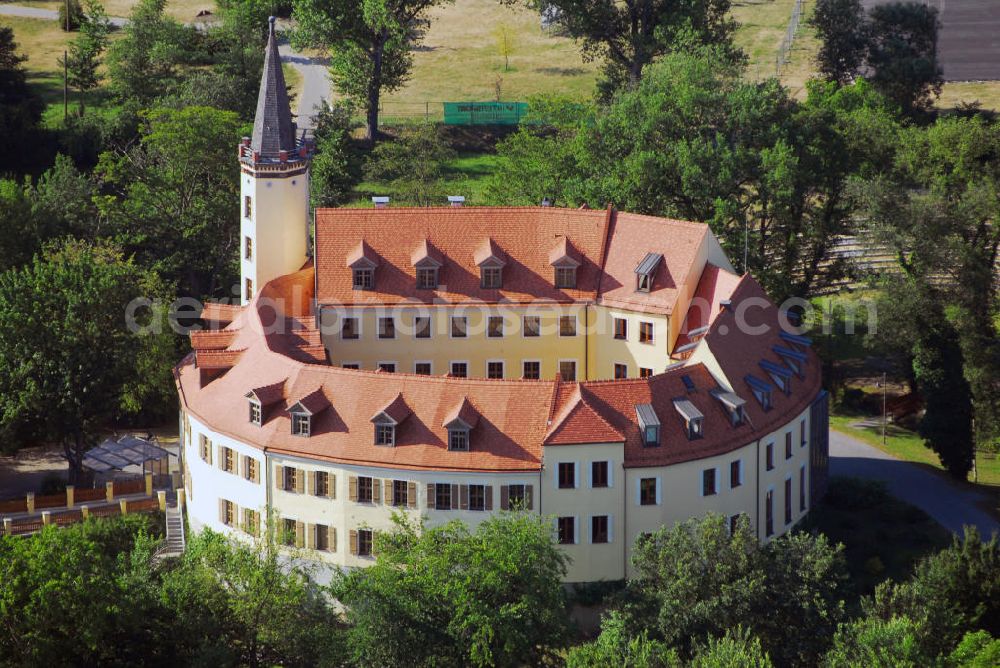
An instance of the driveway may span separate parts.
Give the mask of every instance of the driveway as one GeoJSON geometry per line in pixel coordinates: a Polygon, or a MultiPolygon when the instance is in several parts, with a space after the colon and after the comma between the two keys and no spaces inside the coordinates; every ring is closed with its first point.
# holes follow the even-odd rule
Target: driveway
{"type": "Polygon", "coordinates": [[[830,476],[844,476],[886,481],[889,492],[898,498],[920,508],[951,532],[962,534],[963,525],[975,525],[983,537],[989,537],[994,531],[1000,533],[1000,523],[977,505],[986,503],[986,497],[972,488],[950,481],[944,475],[931,471],[920,465],[902,461],[847,435],[830,430],[830,476]]]}

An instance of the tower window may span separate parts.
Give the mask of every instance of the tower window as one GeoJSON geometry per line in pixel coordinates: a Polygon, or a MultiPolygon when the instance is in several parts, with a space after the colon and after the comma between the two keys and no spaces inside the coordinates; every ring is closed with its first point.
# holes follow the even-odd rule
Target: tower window
{"type": "Polygon", "coordinates": [[[251,237],[247,236],[245,239],[245,260],[253,260],[253,242],[251,237]]]}
{"type": "Polygon", "coordinates": [[[249,278],[245,278],[245,287],[246,299],[248,300],[252,299],[253,295],[253,281],[249,278]]]}
{"type": "Polygon", "coordinates": [[[244,217],[250,220],[252,213],[252,197],[248,195],[244,197],[244,217]]]}

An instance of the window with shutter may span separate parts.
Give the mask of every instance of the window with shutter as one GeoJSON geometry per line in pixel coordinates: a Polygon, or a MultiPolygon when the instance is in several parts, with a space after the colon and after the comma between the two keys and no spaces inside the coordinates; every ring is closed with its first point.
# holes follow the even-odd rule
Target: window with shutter
{"type": "Polygon", "coordinates": [[[417,508],[417,486],[415,482],[407,482],[407,504],[409,508],[417,508]]]}
{"type": "Polygon", "coordinates": [[[433,483],[428,483],[426,487],[426,501],[428,509],[436,509],[436,485],[433,483]]]}
{"type": "Polygon", "coordinates": [[[452,507],[452,486],[447,484],[438,483],[434,485],[435,489],[434,500],[434,508],[441,510],[450,510],[452,507]]]}
{"type": "Polygon", "coordinates": [[[337,551],[337,532],[336,527],[328,527],[328,539],[329,549],[332,553],[337,551]]]}
{"type": "Polygon", "coordinates": [[[459,508],[462,510],[469,510],[469,485],[459,485],[459,508]]]}
{"type": "Polygon", "coordinates": [[[349,550],[350,554],[354,555],[358,554],[358,530],[349,530],[349,550]]]}
{"type": "Polygon", "coordinates": [[[358,556],[371,556],[373,551],[373,531],[369,529],[362,529],[357,531],[357,552],[358,556]]]}
{"type": "Polygon", "coordinates": [[[391,480],[392,488],[392,506],[405,507],[409,505],[408,501],[409,497],[409,484],[403,480],[391,480]]]}
{"type": "Polygon", "coordinates": [[[285,545],[292,546],[295,544],[296,534],[296,526],[297,522],[293,519],[283,518],[281,525],[281,529],[280,542],[285,545]]]}
{"type": "Polygon", "coordinates": [[[371,478],[371,502],[375,503],[379,503],[381,499],[381,485],[379,479],[371,478]]]}
{"type": "Polygon", "coordinates": [[[459,509],[460,505],[460,493],[458,484],[452,484],[451,487],[451,509],[459,509]]]}
{"type": "Polygon", "coordinates": [[[285,486],[284,467],[281,465],[275,465],[274,472],[275,486],[280,490],[284,490],[285,486]]]}
{"type": "Polygon", "coordinates": [[[509,510],[509,485],[500,485],[500,510],[509,510]]]}
{"type": "Polygon", "coordinates": [[[395,505],[393,491],[394,493],[393,481],[389,479],[383,479],[383,503],[387,505],[395,505]]]}
{"type": "Polygon", "coordinates": [[[474,511],[482,511],[486,510],[486,485],[468,485],[468,509],[474,511]]]}
{"type": "Polygon", "coordinates": [[[358,490],[359,486],[358,482],[358,478],[354,476],[349,476],[349,500],[352,502],[358,502],[358,490]]]}

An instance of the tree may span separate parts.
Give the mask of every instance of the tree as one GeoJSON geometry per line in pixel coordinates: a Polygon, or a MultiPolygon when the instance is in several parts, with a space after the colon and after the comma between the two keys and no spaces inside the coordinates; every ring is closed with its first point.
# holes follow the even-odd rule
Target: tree
{"type": "Polygon", "coordinates": [[[862,600],[866,615],[887,621],[897,617],[908,617],[918,625],[917,639],[926,656],[935,657],[950,652],[968,632],[982,629],[993,635],[1000,633],[1000,541],[996,535],[984,542],[974,528],[966,527],[963,538],[955,537],[950,547],[922,560],[908,581],[896,584],[888,581],[878,587],[873,598],[862,600]]]}
{"type": "Polygon", "coordinates": [[[809,25],[815,29],[820,45],[816,58],[819,73],[829,80],[834,81],[842,85],[849,83],[859,71],[864,62],[868,45],[868,27],[865,13],[860,0],[818,0],[813,14],[808,21],[809,25]]]}
{"type": "Polygon", "coordinates": [[[404,201],[419,206],[427,206],[433,204],[439,195],[440,181],[444,174],[446,163],[457,156],[443,138],[436,125],[424,124],[415,129],[403,132],[397,140],[380,143],[371,153],[365,168],[366,179],[384,184],[397,196],[404,201]]]}
{"type": "MultiPolygon", "coordinates": [[[[220,21],[209,32],[216,48],[215,59],[212,71],[216,79],[221,79],[234,89],[226,106],[211,105],[236,111],[241,119],[253,120],[258,95],[268,31],[268,18],[273,9],[270,0],[220,0],[217,4],[220,21]]],[[[192,88],[203,95],[210,91],[194,82],[192,88]]]]}
{"type": "Polygon", "coordinates": [[[937,59],[938,11],[936,7],[916,2],[894,2],[887,4],[877,4],[869,10],[870,34],[866,59],[867,66],[872,70],[871,80],[875,87],[908,115],[929,108],[933,98],[940,94],[942,82],[942,72],[937,59]]]}
{"type": "Polygon", "coordinates": [[[331,584],[331,595],[346,606],[349,642],[354,663],[362,664],[428,666],[506,666],[537,665],[551,658],[568,637],[565,593],[560,581],[565,573],[565,558],[554,544],[550,520],[525,513],[503,513],[487,518],[473,530],[458,521],[434,528],[419,527],[397,515],[395,531],[376,535],[376,561],[370,567],[339,572],[331,584]]]}
{"type": "Polygon", "coordinates": [[[85,93],[96,88],[101,81],[97,71],[101,62],[100,58],[106,47],[111,26],[103,6],[96,0],[87,0],[87,11],[80,24],[80,33],[70,43],[67,57],[62,63],[66,66],[68,73],[68,84],[79,92],[80,115],[84,115],[84,105],[85,93]]]}
{"type": "Polygon", "coordinates": [[[860,666],[868,668],[919,668],[933,664],[931,658],[924,654],[918,641],[919,626],[906,617],[894,617],[887,620],[876,618],[862,618],[840,626],[833,638],[833,646],[824,658],[823,665],[829,668],[854,668],[860,666]]]}
{"type": "Polygon", "coordinates": [[[312,47],[326,50],[330,56],[330,77],[336,89],[366,113],[366,139],[373,144],[379,137],[379,110],[382,93],[399,89],[407,81],[412,64],[412,51],[422,38],[422,26],[427,20],[428,10],[451,0],[364,0],[359,3],[355,0],[293,0],[293,17],[298,24],[292,35],[292,42],[298,48],[312,47]]]}
{"type": "Polygon", "coordinates": [[[233,148],[243,134],[250,134],[234,113],[206,107],[189,107],[181,109],[154,109],[144,114],[139,143],[125,151],[103,154],[96,172],[112,195],[102,200],[103,213],[108,217],[110,232],[127,250],[135,254],[139,263],[152,268],[187,296],[229,295],[238,277],[236,250],[239,246],[239,173],[233,157],[233,148]]]}
{"type": "Polygon", "coordinates": [[[967,632],[962,640],[948,658],[949,664],[958,668],[993,668],[1000,664],[1000,639],[993,638],[989,632],[983,631],[967,632]]]}
{"type": "Polygon", "coordinates": [[[37,127],[43,107],[41,101],[28,87],[24,63],[28,57],[19,53],[12,28],[0,25],[0,171],[19,169],[26,161],[25,157],[35,146],[37,127]]]}
{"type": "Polygon", "coordinates": [[[138,325],[161,325],[159,333],[140,335],[128,330],[125,307],[135,298],[163,298],[166,289],[156,275],[139,268],[109,244],[93,245],[73,240],[47,246],[29,266],[0,274],[0,425],[6,448],[23,446],[26,429],[63,446],[72,481],[78,479],[86,450],[97,443],[100,432],[117,418],[149,407],[146,402],[159,407],[169,405],[172,345],[160,319],[163,314],[147,309],[136,314],[138,325]]]}
{"type": "Polygon", "coordinates": [[[704,643],[697,646],[693,660],[689,663],[690,668],[773,668],[773,664],[768,654],[764,649],[759,639],[755,637],[746,629],[742,627],[737,627],[726,631],[725,635],[720,638],[709,637],[704,643]]]}
{"type": "MultiPolygon", "coordinates": [[[[555,24],[581,43],[585,59],[604,59],[608,89],[613,90],[626,86],[634,88],[638,84],[644,68],[660,56],[698,46],[712,45],[721,50],[732,62],[742,62],[745,57],[731,42],[738,24],[730,17],[731,0],[627,0],[620,2],[613,0],[525,0],[528,6],[555,17],[555,24]]],[[[523,0],[509,0],[509,5],[523,0]]]]}
{"type": "Polygon", "coordinates": [[[618,612],[614,610],[602,617],[600,634],[596,640],[572,647],[567,654],[566,668],[602,668],[606,666],[619,666],[623,668],[674,668],[682,665],[676,652],[660,641],[650,639],[647,630],[636,636],[629,636],[627,630],[627,620],[618,612]]]}
{"type": "Polygon", "coordinates": [[[352,132],[357,126],[352,118],[351,109],[338,105],[330,107],[324,102],[323,109],[317,114],[314,138],[316,150],[310,167],[311,181],[311,201],[314,208],[342,206],[351,200],[354,187],[360,182],[362,174],[362,154],[352,137],[352,132]]]}
{"type": "Polygon", "coordinates": [[[504,59],[504,72],[509,71],[509,60],[514,51],[516,43],[516,36],[512,28],[509,24],[501,22],[495,28],[493,32],[498,54],[504,59]]]}
{"type": "Polygon", "coordinates": [[[84,10],[79,0],[65,0],[59,4],[58,11],[58,19],[60,27],[64,32],[77,31],[85,20],[84,10]]]}

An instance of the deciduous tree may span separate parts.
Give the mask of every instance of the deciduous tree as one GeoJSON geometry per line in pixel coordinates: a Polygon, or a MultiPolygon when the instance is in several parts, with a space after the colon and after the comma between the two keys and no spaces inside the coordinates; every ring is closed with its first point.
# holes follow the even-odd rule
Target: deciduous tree
{"type": "Polygon", "coordinates": [[[859,71],[865,59],[869,38],[865,12],[860,0],[817,0],[813,15],[809,18],[809,25],[815,29],[820,45],[816,58],[818,70],[825,77],[842,85],[850,82],[859,71]]]}

